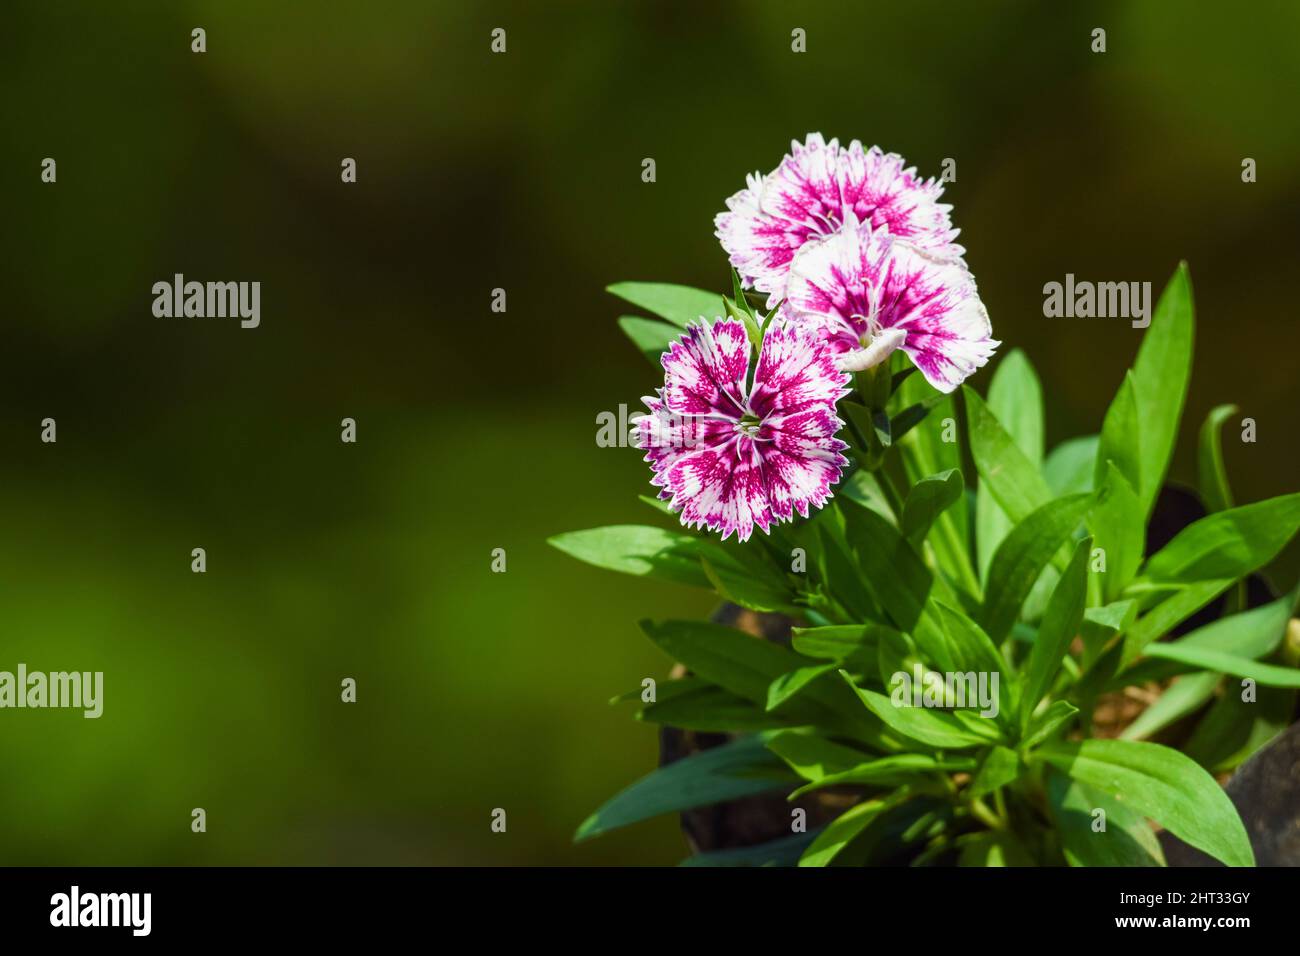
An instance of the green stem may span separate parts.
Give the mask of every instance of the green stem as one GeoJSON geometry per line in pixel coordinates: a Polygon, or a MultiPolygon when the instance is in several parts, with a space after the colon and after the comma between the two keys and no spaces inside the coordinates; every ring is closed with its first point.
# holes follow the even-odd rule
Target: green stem
{"type": "Polygon", "coordinates": [[[984,804],[980,798],[971,799],[969,806],[972,816],[979,820],[992,829],[1000,831],[1006,829],[1006,823],[984,804]]]}

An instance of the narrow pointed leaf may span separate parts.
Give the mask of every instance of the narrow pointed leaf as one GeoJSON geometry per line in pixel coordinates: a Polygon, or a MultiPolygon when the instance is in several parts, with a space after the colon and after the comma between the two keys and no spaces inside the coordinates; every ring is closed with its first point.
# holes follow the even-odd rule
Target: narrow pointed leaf
{"type": "Polygon", "coordinates": [[[1041,713],[1031,717],[1028,727],[1020,744],[1021,751],[1026,751],[1038,746],[1050,737],[1060,728],[1069,722],[1080,710],[1068,701],[1057,700],[1041,713]]]}
{"type": "Polygon", "coordinates": [[[819,829],[805,833],[800,833],[755,845],[717,850],[692,855],[679,863],[678,867],[789,867],[797,865],[802,855],[823,831],[819,829]]]}
{"type": "Polygon", "coordinates": [[[1290,688],[1300,688],[1300,669],[1265,663],[1216,650],[1188,645],[1180,642],[1156,642],[1146,646],[1146,656],[1174,661],[1198,668],[1255,680],[1259,685],[1290,688]]]}
{"type": "Polygon", "coordinates": [[[1163,482],[1177,437],[1191,371],[1194,333],[1193,300],[1188,266],[1181,262],[1156,305],[1149,327],[1145,330],[1133,370],[1136,403],[1141,425],[1141,497],[1148,515],[1163,482]]]}
{"type": "Polygon", "coordinates": [[[929,476],[916,483],[909,492],[905,501],[901,525],[902,532],[914,546],[919,546],[929,532],[932,525],[941,514],[964,496],[964,486],[961,472],[954,468],[935,475],[929,476]]]}
{"type": "Polygon", "coordinates": [[[1065,441],[1053,449],[1043,463],[1043,475],[1052,495],[1056,497],[1094,490],[1093,480],[1100,435],[1091,435],[1065,441]]]}
{"type": "Polygon", "coordinates": [[[662,355],[672,343],[678,340],[682,333],[680,328],[657,320],[638,317],[625,316],[618,319],[619,327],[650,362],[659,368],[662,355]]]}
{"type": "Polygon", "coordinates": [[[1128,628],[1123,639],[1123,656],[1119,666],[1126,668],[1138,657],[1149,643],[1161,637],[1213,600],[1234,582],[1231,578],[1199,581],[1180,588],[1171,596],[1158,604],[1128,628]]]}
{"type": "Polygon", "coordinates": [[[1102,549],[1105,561],[1105,572],[1101,579],[1106,601],[1115,600],[1134,576],[1142,561],[1145,543],[1143,506],[1133,486],[1113,461],[1107,461],[1099,481],[1101,491],[1097,505],[1089,516],[1089,526],[1093,534],[1096,547],[1102,549]]]}
{"type": "Polygon", "coordinates": [[[1066,545],[1075,529],[1084,519],[1094,500],[1091,495],[1083,494],[1054,500],[1018,520],[1018,524],[1000,545],[990,566],[981,621],[985,630],[995,642],[1004,639],[1019,615],[1021,607],[1040,574],[1057,553],[1066,545]]]}
{"type": "Polygon", "coordinates": [[[584,821],[575,835],[575,842],[662,814],[676,812],[753,795],[788,786],[797,779],[776,756],[766,749],[762,734],[746,737],[697,753],[655,770],[620,792],[584,821]]]}
{"type": "Polygon", "coordinates": [[[616,525],[559,534],[548,539],[549,544],[577,559],[593,565],[631,575],[657,578],[707,589],[710,585],[698,558],[697,539],[685,534],[650,526],[616,525]]]}
{"type": "Polygon", "coordinates": [[[1199,709],[1211,699],[1218,684],[1222,678],[1219,673],[1199,672],[1180,677],[1169,685],[1155,702],[1145,710],[1127,727],[1120,734],[1120,739],[1131,740],[1144,739],[1199,709]]]}
{"type": "Polygon", "coordinates": [[[1239,411],[1236,405],[1219,405],[1209,412],[1201,428],[1198,455],[1198,488],[1209,512],[1223,511],[1233,507],[1233,500],[1223,460],[1220,428],[1227,420],[1239,411]]]}
{"type": "Polygon", "coordinates": [[[1146,742],[1114,740],[1087,740],[1076,743],[1053,743],[1034,752],[1072,779],[1096,788],[1160,824],[1176,836],[1231,866],[1253,866],[1254,858],[1249,838],[1234,805],[1213,777],[1191,759],[1170,748],[1146,742]]]}
{"type": "MultiPolygon", "coordinates": [[[[771,683],[787,672],[816,663],[779,646],[734,629],[710,623],[691,621],[642,622],[641,627],[648,637],[666,653],[698,676],[760,706],[766,706],[771,683]]],[[[878,721],[864,720],[860,708],[832,674],[826,680],[813,682],[781,705],[779,712],[790,719],[849,732],[862,739],[880,743],[878,721]]]]}
{"type": "Polygon", "coordinates": [[[1020,758],[1016,752],[999,744],[990,750],[982,762],[970,785],[969,796],[973,798],[988,794],[1014,781],[1019,775],[1022,769],[1020,758]]]}
{"type": "Polygon", "coordinates": [[[905,800],[909,795],[906,790],[900,790],[885,798],[866,801],[850,808],[825,827],[799,860],[799,867],[820,867],[830,864],[843,848],[884,812],[905,800]]]}
{"type": "Polygon", "coordinates": [[[1054,770],[1048,775],[1047,788],[1049,805],[1063,844],[1064,853],[1070,866],[1118,867],[1123,866],[1165,866],[1165,860],[1155,833],[1142,816],[1110,794],[1071,779],[1054,770]],[[1097,828],[1100,821],[1105,823],[1104,829],[1097,828]]]}
{"type": "Polygon", "coordinates": [[[808,657],[837,661],[842,661],[862,655],[874,660],[881,630],[891,630],[881,625],[866,625],[838,625],[810,628],[794,628],[792,635],[792,645],[795,651],[808,657]]]}
{"type": "Polygon", "coordinates": [[[1238,579],[1258,569],[1272,560],[1300,529],[1300,493],[1293,493],[1211,514],[1186,527],[1149,560],[1144,572],[1144,578],[1157,583],[1189,583],[1219,578],[1238,579]]]}
{"type": "Polygon", "coordinates": [[[773,680],[769,686],[766,703],[766,711],[774,711],[788,700],[806,688],[819,677],[839,667],[837,662],[805,666],[781,675],[773,680]]]}
{"type": "Polygon", "coordinates": [[[859,750],[835,743],[815,734],[788,730],[772,735],[766,742],[767,747],[784,761],[799,776],[805,780],[814,781],[849,770],[869,760],[869,755],[859,750]]]}
{"type": "Polygon", "coordinates": [[[1022,673],[1022,727],[1027,728],[1031,714],[1050,686],[1072,641],[1079,634],[1087,599],[1087,583],[1088,565],[1091,549],[1091,539],[1085,538],[1077,544],[1066,569],[1051,596],[1028,661],[1022,673]]]}
{"type": "Polygon", "coordinates": [[[991,720],[965,722],[957,716],[957,712],[913,706],[895,706],[888,697],[873,691],[860,689],[853,685],[847,674],[841,673],[863,703],[889,727],[909,738],[939,749],[961,749],[999,742],[1001,735],[995,723],[991,720]]]}
{"type": "Polygon", "coordinates": [[[680,285],[660,283],[622,282],[607,287],[607,291],[681,327],[698,322],[702,317],[709,321],[723,316],[725,309],[722,295],[680,285]]]}
{"type": "MultiPolygon", "coordinates": [[[[1105,483],[1107,465],[1113,462],[1135,493],[1140,496],[1142,485],[1141,425],[1134,374],[1129,371],[1106,413],[1095,463],[1094,485],[1099,488],[1105,483]]],[[[1145,523],[1145,511],[1141,508],[1141,523],[1145,523]]]]}
{"type": "Polygon", "coordinates": [[[1013,523],[1018,523],[1052,497],[1038,467],[1026,456],[990,409],[974,390],[967,386],[962,388],[966,406],[971,450],[981,481],[987,484],[989,492],[1013,523]]]}

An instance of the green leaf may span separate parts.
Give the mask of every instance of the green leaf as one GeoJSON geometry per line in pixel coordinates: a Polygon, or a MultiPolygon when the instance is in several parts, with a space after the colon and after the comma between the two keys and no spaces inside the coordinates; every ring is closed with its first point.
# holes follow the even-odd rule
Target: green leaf
{"type": "Polygon", "coordinates": [[[922,845],[947,830],[953,821],[953,805],[946,800],[924,793],[915,793],[900,803],[885,810],[867,826],[836,855],[832,865],[859,867],[881,865],[896,861],[903,855],[915,859],[922,845]]]}
{"type": "Polygon", "coordinates": [[[1114,602],[1100,607],[1086,608],[1080,630],[1083,646],[1082,666],[1086,669],[1091,667],[1106,646],[1120,633],[1126,630],[1136,618],[1138,605],[1136,601],[1130,599],[1114,602]]]}
{"type": "Polygon", "coordinates": [[[797,865],[802,855],[823,830],[795,834],[752,846],[737,847],[696,854],[683,860],[678,866],[683,867],[788,867],[797,865]]]}
{"type": "Polygon", "coordinates": [[[932,616],[947,638],[947,643],[950,650],[952,668],[959,671],[974,671],[1001,672],[1008,680],[1012,675],[1001,653],[989,636],[973,621],[961,612],[937,601],[932,601],[927,613],[932,616]]]}
{"type": "Polygon", "coordinates": [[[1088,564],[1091,550],[1091,539],[1085,538],[1076,545],[1068,566],[1052,594],[1022,676],[1022,729],[1027,729],[1030,718],[1038,703],[1050,688],[1072,641],[1079,633],[1086,605],[1088,564]]]}
{"type": "Polygon", "coordinates": [[[1235,807],[1213,777],[1191,759],[1170,748],[1146,742],[1114,740],[1087,740],[1076,743],[1053,743],[1034,752],[1076,781],[1101,790],[1165,827],[1177,837],[1231,866],[1253,866],[1254,858],[1249,839],[1235,807]]]}
{"type": "Polygon", "coordinates": [[[1026,731],[1020,743],[1020,749],[1026,752],[1039,745],[1074,717],[1080,710],[1066,700],[1057,700],[1041,713],[1031,718],[1026,731]]]}
{"type": "Polygon", "coordinates": [[[1300,602],[1300,585],[1291,593],[1258,608],[1220,618],[1188,634],[1176,641],[1177,645],[1215,650],[1247,658],[1258,658],[1273,652],[1284,637],[1290,620],[1300,602]]]}
{"type": "Polygon", "coordinates": [[[756,318],[756,312],[744,293],[742,280],[736,268],[731,268],[730,272],[732,283],[732,303],[737,306],[739,310],[752,319],[756,318]]]}
{"type": "Polygon", "coordinates": [[[1113,602],[1099,607],[1086,608],[1084,618],[1084,629],[1094,628],[1098,635],[1103,635],[1108,639],[1131,625],[1136,615],[1137,603],[1131,599],[1113,602]]]}
{"type": "Polygon", "coordinates": [[[906,407],[893,417],[886,420],[888,425],[886,432],[891,435],[894,442],[899,440],[924,421],[932,410],[942,404],[948,397],[941,393],[929,397],[922,401],[906,407]]]}
{"type": "MultiPolygon", "coordinates": [[[[1003,426],[1032,466],[1041,466],[1043,456],[1043,415],[1041,385],[1032,365],[1022,350],[1015,349],[1002,358],[995,369],[989,388],[987,407],[1003,426]]],[[[976,542],[978,550],[978,564],[982,579],[987,579],[989,564],[998,545],[1012,527],[1012,522],[994,500],[988,486],[982,482],[977,489],[976,520],[976,542]]]]}
{"type": "Polygon", "coordinates": [[[607,287],[606,291],[682,327],[698,322],[702,317],[709,321],[723,316],[725,309],[722,295],[680,285],[660,283],[622,282],[607,287]]]}
{"type": "Polygon", "coordinates": [[[846,482],[841,493],[845,500],[850,500],[877,513],[890,525],[897,527],[898,521],[876,475],[870,472],[858,470],[846,482]]]}
{"type": "Polygon", "coordinates": [[[1165,866],[1165,860],[1156,835],[1141,815],[1106,792],[1070,779],[1061,773],[1053,771],[1047,777],[1048,802],[1063,844],[1064,855],[1071,866],[1115,867],[1120,866],[1165,866]],[[1102,818],[1105,822],[1104,830],[1094,829],[1102,818]],[[1104,810],[1104,817],[1097,817],[1096,810],[1104,810]]]}
{"type": "Polygon", "coordinates": [[[1139,350],[1133,370],[1136,403],[1142,430],[1140,450],[1141,498],[1144,504],[1144,513],[1148,514],[1161,487],[1175,444],[1191,371],[1194,331],[1192,292],[1187,263],[1181,262],[1157,304],[1139,350]]]}
{"type": "Polygon", "coordinates": [[[625,316],[618,319],[618,325],[631,341],[654,366],[659,367],[662,354],[682,335],[681,328],[656,320],[637,317],[625,316]]]}
{"type": "Polygon", "coordinates": [[[744,305],[738,305],[736,301],[730,298],[724,297],[724,304],[728,317],[741,322],[745,329],[750,344],[755,348],[761,347],[762,333],[756,319],[742,296],[740,300],[744,305]]]}
{"type": "Polygon", "coordinates": [[[1266,744],[1291,723],[1295,712],[1297,692],[1291,689],[1258,687],[1253,700],[1243,700],[1240,687],[1234,682],[1227,682],[1223,693],[1219,695],[1183,747],[1189,757],[1213,772],[1230,771],[1266,744]]]}
{"type": "Polygon", "coordinates": [[[1016,526],[999,547],[990,566],[984,607],[980,616],[985,630],[996,643],[1007,636],[1036,580],[1054,556],[1070,539],[1076,527],[1083,521],[1094,501],[1093,495],[1081,494],[1051,501],[1026,516],[1019,518],[1016,526]]]}
{"type": "Polygon", "coordinates": [[[1232,579],[1225,578],[1216,580],[1199,581],[1178,589],[1174,594],[1157,605],[1128,628],[1124,636],[1121,669],[1126,668],[1141,654],[1146,645],[1162,636],[1213,600],[1233,583],[1232,579]]]}
{"type": "Polygon", "coordinates": [[[756,549],[736,548],[718,542],[696,539],[695,546],[700,556],[701,566],[713,588],[726,600],[752,610],[763,612],[792,612],[793,593],[761,551],[756,549]]]}
{"type": "Polygon", "coordinates": [[[1019,755],[1014,751],[998,744],[989,750],[981,764],[970,785],[968,796],[974,798],[988,794],[1012,782],[1020,775],[1022,767],[1019,755]]]}
{"type": "Polygon", "coordinates": [[[1034,861],[1022,844],[1011,832],[995,832],[987,831],[962,837],[960,844],[962,848],[958,861],[958,867],[1000,868],[1007,867],[1028,867],[1034,865],[1034,861]]]}
{"type": "Polygon", "coordinates": [[[669,502],[663,500],[653,496],[641,494],[637,496],[639,500],[664,515],[673,515],[669,502]]]}
{"type": "Polygon", "coordinates": [[[910,706],[895,706],[890,698],[878,693],[855,687],[847,673],[841,671],[841,675],[866,706],[888,726],[906,737],[939,749],[961,749],[995,743],[1001,740],[1001,734],[992,720],[968,717],[964,720],[958,715],[963,712],[910,706]]]}
{"type": "Polygon", "coordinates": [[[1016,700],[1016,676],[988,635],[973,621],[961,612],[936,601],[932,601],[926,616],[934,620],[945,637],[951,661],[951,669],[957,673],[998,674],[998,698],[996,719],[1008,724],[1014,723],[1016,700]]]}
{"type": "Polygon", "coordinates": [[[770,682],[786,673],[812,662],[773,643],[732,628],[706,622],[669,620],[662,622],[642,621],[640,626],[650,639],[672,658],[700,677],[757,704],[766,704],[770,682]]]}
{"type": "Polygon", "coordinates": [[[1105,572],[1101,579],[1105,600],[1115,600],[1134,576],[1142,561],[1145,545],[1145,517],[1142,504],[1134,488],[1113,461],[1107,461],[1098,481],[1101,490],[1097,505],[1089,515],[1089,525],[1094,535],[1096,547],[1103,549],[1105,560],[1105,572]]]}
{"type": "Polygon", "coordinates": [[[833,786],[899,786],[916,783],[922,777],[939,772],[969,772],[976,769],[976,760],[968,757],[945,757],[941,759],[929,755],[917,753],[901,753],[862,762],[853,767],[824,775],[801,786],[789,795],[793,800],[809,792],[833,786]]]}
{"type": "Polygon", "coordinates": [[[792,730],[786,730],[771,736],[766,743],[767,747],[784,761],[798,776],[808,781],[814,781],[851,769],[868,760],[870,756],[859,750],[835,743],[815,734],[792,730]]]}
{"type": "Polygon", "coordinates": [[[909,492],[904,505],[901,530],[914,547],[919,547],[938,516],[964,496],[964,486],[961,472],[954,468],[935,475],[929,476],[916,483],[909,492]]]}
{"type": "Polygon", "coordinates": [[[1003,425],[1030,462],[1036,465],[1041,464],[1044,452],[1044,420],[1040,379],[1025,352],[1017,348],[1006,354],[999,362],[990,382],[988,406],[1003,425]]]}
{"type": "Polygon", "coordinates": [[[891,685],[895,675],[901,672],[911,675],[915,664],[924,664],[913,640],[903,633],[891,629],[882,635],[877,645],[877,673],[882,684],[887,687],[891,685]]]}
{"type": "Polygon", "coordinates": [[[1095,462],[1094,485],[1099,488],[1105,484],[1107,465],[1112,462],[1118,468],[1130,487],[1140,498],[1141,524],[1145,524],[1146,509],[1139,492],[1142,486],[1141,420],[1137,402],[1134,372],[1127,372],[1126,377],[1106,413],[1095,462]]]}
{"type": "Polygon", "coordinates": [[[1209,412],[1200,431],[1198,462],[1198,488],[1209,512],[1225,511],[1233,507],[1233,500],[1224,464],[1221,445],[1220,428],[1225,421],[1239,411],[1236,405],[1219,405],[1209,412]]]}
{"type": "MultiPolygon", "coordinates": [[[[637,720],[703,732],[737,732],[765,730],[787,726],[789,722],[780,717],[767,713],[750,701],[698,678],[686,677],[660,683],[657,702],[645,705],[637,715],[637,720]]],[[[633,699],[639,698],[642,692],[639,688],[631,694],[633,699]]]]}
{"type": "Polygon", "coordinates": [[[1148,737],[1198,709],[1211,699],[1218,684],[1222,678],[1220,674],[1201,672],[1184,676],[1174,680],[1154,702],[1120,733],[1120,739],[1131,740],[1140,740],[1148,737]]]}
{"type": "Polygon", "coordinates": [[[792,645],[795,651],[808,657],[836,661],[843,661],[857,657],[874,659],[881,632],[889,629],[882,625],[838,625],[810,628],[794,628],[792,632],[792,645]]]}
{"type": "Polygon", "coordinates": [[[1208,515],[1183,529],[1147,563],[1144,576],[1153,583],[1185,583],[1219,579],[1238,579],[1256,570],[1273,559],[1300,528],[1300,493],[1294,493],[1208,515]]]}
{"type": "Polygon", "coordinates": [[[766,704],[766,710],[770,712],[775,710],[788,700],[806,688],[819,677],[839,667],[837,662],[806,666],[781,675],[773,680],[769,686],[766,704]]]}
{"type": "MultiPolygon", "coordinates": [[[[961,449],[957,439],[955,401],[954,395],[940,395],[921,375],[904,380],[889,402],[896,416],[892,424],[894,447],[898,448],[909,481],[914,483],[923,477],[962,467],[961,449]],[[937,397],[938,401],[922,421],[909,428],[906,422],[897,420],[903,411],[918,404],[925,406],[937,397]]],[[[940,515],[929,538],[938,565],[955,585],[972,595],[979,595],[979,582],[970,557],[967,502],[964,496],[940,515]]]]}
{"type": "MultiPolygon", "coordinates": [[[[769,685],[784,673],[815,663],[775,644],[734,629],[710,623],[686,621],[641,622],[642,629],[658,647],[696,675],[760,706],[767,703],[769,685]]],[[[864,718],[850,695],[844,692],[840,683],[832,677],[825,681],[815,682],[784,702],[779,712],[791,719],[848,732],[861,739],[881,744],[878,723],[864,718]]]]}
{"type": "Polygon", "coordinates": [[[848,437],[852,438],[854,447],[862,452],[860,456],[864,470],[876,470],[892,443],[890,420],[883,411],[874,411],[861,403],[846,400],[841,402],[838,409],[848,424],[848,437]]]}
{"type": "Polygon", "coordinates": [[[833,501],[831,507],[825,509],[810,523],[798,527],[812,528],[815,536],[807,550],[814,560],[814,567],[822,585],[841,603],[853,620],[880,619],[882,613],[866,587],[849,555],[850,550],[845,537],[842,515],[833,501]]]}
{"type": "Polygon", "coordinates": [[[842,503],[848,543],[856,559],[861,579],[870,591],[874,600],[883,607],[898,628],[906,632],[912,631],[922,613],[932,585],[932,575],[921,559],[898,531],[876,512],[852,500],[844,499],[842,503]]]}
{"type": "Polygon", "coordinates": [[[964,385],[963,392],[966,404],[971,452],[982,483],[986,483],[993,498],[1013,523],[1020,523],[1033,511],[1048,502],[1051,496],[1039,469],[1020,449],[1015,441],[975,391],[964,385]]]}
{"type": "Polygon", "coordinates": [[[1198,668],[1255,680],[1258,685],[1300,689],[1300,669],[1269,664],[1212,649],[1187,645],[1182,642],[1156,642],[1146,646],[1145,654],[1150,657],[1171,660],[1198,668]]]}
{"type": "Polygon", "coordinates": [[[672,813],[749,796],[789,786],[796,778],[777,757],[766,749],[764,735],[740,737],[723,745],[699,752],[653,771],[616,795],[582,823],[575,836],[576,842],[665,813],[672,813]]]}
{"type": "Polygon", "coordinates": [[[1043,463],[1043,475],[1052,495],[1056,497],[1072,494],[1092,491],[1096,457],[1100,439],[1097,434],[1065,441],[1052,450],[1043,463]]]}
{"type": "Polygon", "coordinates": [[[698,587],[710,588],[710,583],[698,559],[697,539],[685,534],[649,526],[617,525],[564,533],[551,537],[547,543],[579,560],[603,568],[637,576],[647,576],[698,587]]]}
{"type": "Polygon", "coordinates": [[[828,865],[844,848],[851,841],[884,812],[906,800],[909,794],[904,788],[884,798],[865,801],[850,808],[825,827],[800,858],[798,866],[803,867],[819,867],[828,865]]]}

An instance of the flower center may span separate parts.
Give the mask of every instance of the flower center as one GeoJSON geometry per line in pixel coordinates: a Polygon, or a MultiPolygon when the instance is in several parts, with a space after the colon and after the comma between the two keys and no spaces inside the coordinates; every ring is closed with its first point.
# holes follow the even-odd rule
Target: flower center
{"type": "Polygon", "coordinates": [[[736,424],[737,431],[751,438],[757,438],[762,424],[761,420],[756,416],[751,413],[745,413],[736,424]]]}
{"type": "Polygon", "coordinates": [[[873,341],[883,330],[877,315],[877,308],[873,302],[871,315],[855,313],[850,316],[851,320],[858,323],[862,323],[865,327],[859,338],[859,345],[863,348],[870,346],[873,341]]]}

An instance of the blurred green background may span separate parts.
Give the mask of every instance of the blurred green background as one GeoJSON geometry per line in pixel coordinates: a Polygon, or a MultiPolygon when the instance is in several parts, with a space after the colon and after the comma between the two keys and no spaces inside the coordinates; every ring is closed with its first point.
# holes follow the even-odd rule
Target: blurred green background
{"type": "Polygon", "coordinates": [[[1045,383],[1049,443],[1094,431],[1140,340],[1124,321],[1043,319],[1042,284],[1064,278],[1151,281],[1158,292],[1181,257],[1190,261],[1200,319],[1195,369],[1174,477],[1193,477],[1195,430],[1210,407],[1231,400],[1258,421],[1258,443],[1225,442],[1237,499],[1247,502],[1297,488],[1296,270],[1300,252],[1300,6],[1285,2],[1218,9],[1172,2],[879,4],[699,3],[49,3],[21,0],[1,15],[4,341],[0,349],[0,529],[1,668],[104,670],[105,715],[95,722],[70,711],[0,711],[0,863],[661,864],[681,858],[685,844],[668,818],[574,847],[571,832],[596,805],[655,763],[656,733],[606,701],[669,666],[636,629],[639,617],[707,614],[708,598],[579,566],[543,543],[558,530],[660,519],[637,500],[649,474],[635,451],[597,448],[595,416],[649,392],[656,376],[614,325],[623,309],[602,287],[629,278],[724,288],[728,273],[711,221],[750,170],[770,171],[794,139],[814,130],[900,152],[931,176],[952,156],[959,176],[945,192],[1000,340],[1027,350],[1045,383]],[[151,285],[178,272],[197,280],[261,280],[263,324],[153,318],[151,285]],[[58,444],[39,443],[40,419],[57,418],[58,444]],[[341,158],[357,158],[359,183],[340,183],[341,158]],[[339,442],[342,417],[358,420],[358,444],[339,442]],[[207,809],[208,833],[190,833],[190,808],[207,809]],[[358,704],[338,700],[344,676],[358,679],[358,704]],[[507,28],[507,54],[489,53],[492,28],[507,28]],[[190,573],[190,550],[207,548],[208,573],[190,573]],[[508,810],[508,833],[489,832],[492,808],[508,810]],[[58,184],[39,182],[45,156],[58,160],[58,184]],[[507,289],[508,313],[489,312],[493,288],[507,289]],[[208,53],[189,52],[194,26],[206,29],[208,53]],[[507,549],[508,573],[489,573],[495,547],[507,549]],[[1258,183],[1241,183],[1242,158],[1258,161],[1258,183]],[[807,30],[807,54],[790,52],[792,28],[807,30]],[[657,183],[640,181],[642,158],[657,160],[657,183]],[[1089,51],[1096,26],[1107,29],[1107,53],[1089,51]]]}

